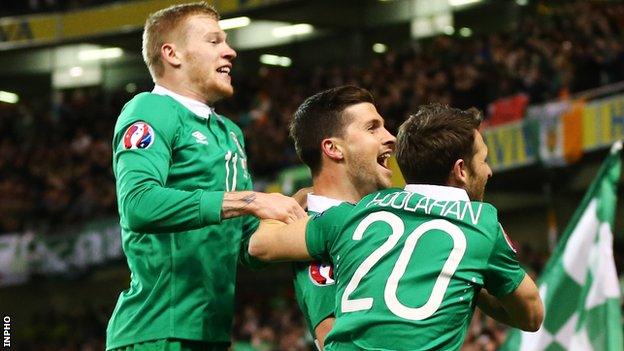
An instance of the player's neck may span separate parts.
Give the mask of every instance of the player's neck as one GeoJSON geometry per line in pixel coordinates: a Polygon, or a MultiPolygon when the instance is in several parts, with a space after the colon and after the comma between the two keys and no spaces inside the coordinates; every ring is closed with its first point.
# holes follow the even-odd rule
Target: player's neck
{"type": "Polygon", "coordinates": [[[158,79],[156,83],[157,84],[175,93],[189,98],[208,105],[212,104],[200,93],[190,88],[193,85],[184,83],[182,79],[179,80],[174,78],[163,76],[158,79]]]}
{"type": "Polygon", "coordinates": [[[361,195],[349,181],[347,176],[345,175],[340,176],[329,172],[322,172],[317,176],[313,178],[313,193],[316,195],[323,196],[334,199],[344,201],[355,203],[361,199],[361,195]]]}

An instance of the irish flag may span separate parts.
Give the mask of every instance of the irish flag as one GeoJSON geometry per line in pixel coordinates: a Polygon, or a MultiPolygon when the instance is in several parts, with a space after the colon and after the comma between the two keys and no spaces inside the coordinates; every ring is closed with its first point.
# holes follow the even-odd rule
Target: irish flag
{"type": "Polygon", "coordinates": [[[545,318],[540,330],[534,333],[528,333],[515,329],[511,330],[501,350],[512,351],[557,351],[561,350],[594,351],[624,351],[624,344],[619,285],[613,255],[613,228],[616,205],[616,189],[620,176],[621,165],[620,154],[622,142],[614,144],[608,157],[603,164],[565,231],[538,281],[539,291],[545,306],[545,318]]]}

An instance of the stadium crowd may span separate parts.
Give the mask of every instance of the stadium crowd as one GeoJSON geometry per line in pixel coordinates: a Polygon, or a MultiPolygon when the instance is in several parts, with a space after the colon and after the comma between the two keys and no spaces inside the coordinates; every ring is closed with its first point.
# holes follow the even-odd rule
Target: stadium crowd
{"type": "MultiPolygon", "coordinates": [[[[354,84],[369,89],[375,97],[379,111],[386,119],[390,131],[394,132],[407,113],[422,103],[436,101],[463,108],[474,106],[487,111],[489,103],[511,95],[523,94],[531,105],[600,86],[624,80],[624,4],[577,1],[553,7],[537,5],[534,12],[521,18],[512,31],[464,38],[456,36],[440,36],[407,50],[380,55],[364,67],[333,66],[306,70],[263,67],[258,75],[244,77],[234,84],[237,90],[234,98],[219,104],[217,111],[235,120],[245,131],[251,170],[257,179],[271,179],[279,169],[298,163],[286,127],[295,109],[304,98],[323,89],[344,84],[354,84]]],[[[101,217],[109,217],[116,214],[114,181],[111,170],[111,139],[113,124],[123,104],[129,97],[125,91],[107,95],[97,87],[57,92],[50,100],[27,100],[17,105],[0,104],[0,219],[0,234],[33,230],[55,233],[64,226],[101,217]]],[[[239,305],[234,327],[236,350],[309,350],[311,343],[293,298],[288,291],[267,304],[264,297],[243,298],[239,305]]],[[[51,350],[102,350],[104,330],[112,306],[86,306],[74,312],[41,312],[22,333],[34,343],[24,349],[51,350]]],[[[495,350],[505,338],[505,328],[476,312],[463,350],[495,350]]],[[[537,275],[546,260],[545,254],[526,247],[521,252],[521,260],[537,275]]]]}
{"type": "MultiPolygon", "coordinates": [[[[244,77],[235,83],[237,90],[235,97],[216,106],[219,112],[232,118],[245,130],[251,170],[256,179],[272,179],[279,170],[298,162],[288,135],[287,125],[295,109],[304,98],[323,89],[344,84],[355,84],[371,91],[392,133],[410,111],[425,102],[440,102],[463,108],[474,106],[486,111],[489,103],[514,94],[526,94],[529,103],[537,103],[607,84],[624,80],[624,4],[578,2],[557,7],[536,6],[539,16],[524,16],[513,31],[473,37],[440,36],[417,48],[381,55],[364,67],[319,67],[311,71],[300,69],[283,69],[263,67],[258,75],[244,77]]],[[[103,215],[114,215],[116,206],[112,175],[110,139],[114,122],[128,95],[124,91],[108,95],[95,87],[57,92],[52,101],[32,100],[19,105],[0,105],[0,132],[3,136],[0,146],[0,204],[0,233],[13,232],[54,224],[63,225],[103,215]]]]}

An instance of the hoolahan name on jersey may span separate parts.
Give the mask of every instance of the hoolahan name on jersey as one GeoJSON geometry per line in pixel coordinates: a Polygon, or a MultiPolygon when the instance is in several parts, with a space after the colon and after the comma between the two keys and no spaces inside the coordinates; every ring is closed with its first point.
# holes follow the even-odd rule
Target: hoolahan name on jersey
{"type": "Polygon", "coordinates": [[[461,221],[470,220],[474,226],[478,224],[480,217],[483,203],[464,201],[447,201],[437,200],[427,197],[422,197],[417,193],[405,191],[386,194],[377,193],[371,201],[366,204],[367,209],[370,206],[389,207],[397,209],[401,209],[410,212],[421,212],[430,215],[438,215],[456,219],[461,221]]]}

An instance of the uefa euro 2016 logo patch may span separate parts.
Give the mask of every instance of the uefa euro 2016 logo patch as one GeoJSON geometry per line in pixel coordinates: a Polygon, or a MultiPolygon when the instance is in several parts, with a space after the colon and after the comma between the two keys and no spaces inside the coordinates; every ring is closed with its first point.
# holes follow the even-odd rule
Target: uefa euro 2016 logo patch
{"type": "Polygon", "coordinates": [[[152,145],[155,138],[155,134],[151,126],[144,122],[140,121],[133,124],[127,129],[124,135],[123,142],[125,149],[143,149],[147,148],[152,145]]]}
{"type": "Polygon", "coordinates": [[[333,271],[333,264],[326,262],[315,261],[309,264],[309,276],[312,282],[316,285],[320,286],[331,285],[335,284],[334,276],[333,271]]]}
{"type": "Polygon", "coordinates": [[[517,247],[515,242],[511,239],[503,228],[501,224],[499,223],[500,228],[503,234],[505,240],[508,245],[513,251],[513,252],[517,254],[517,247]]]}

